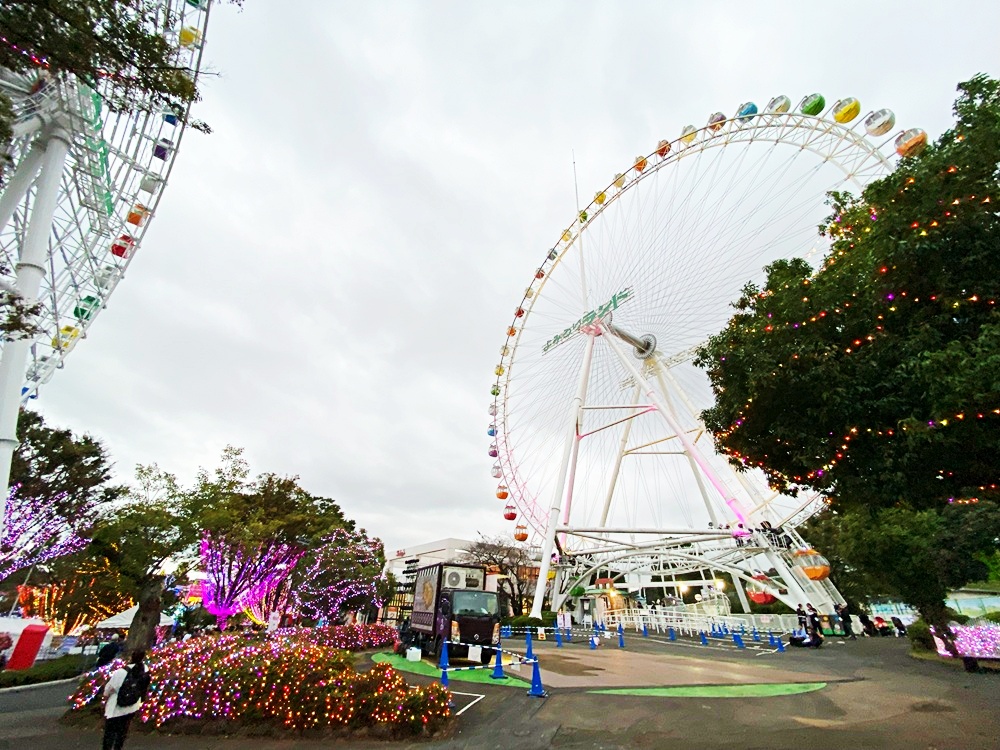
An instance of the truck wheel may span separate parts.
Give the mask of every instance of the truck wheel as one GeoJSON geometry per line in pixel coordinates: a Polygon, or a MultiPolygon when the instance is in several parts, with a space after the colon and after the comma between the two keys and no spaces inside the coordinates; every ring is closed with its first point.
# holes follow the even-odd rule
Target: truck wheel
{"type": "Polygon", "coordinates": [[[493,649],[483,648],[481,652],[481,664],[485,666],[494,658],[494,653],[493,649]]]}

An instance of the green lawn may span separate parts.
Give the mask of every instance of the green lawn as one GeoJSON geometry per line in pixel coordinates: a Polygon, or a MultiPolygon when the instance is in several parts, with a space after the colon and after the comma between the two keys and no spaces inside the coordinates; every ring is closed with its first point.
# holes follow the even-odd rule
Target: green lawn
{"type": "Polygon", "coordinates": [[[78,676],[92,664],[94,656],[88,655],[65,655],[55,659],[40,662],[28,669],[15,671],[7,670],[0,672],[0,688],[11,687],[60,680],[78,676]]]}
{"type": "MultiPolygon", "coordinates": [[[[530,683],[520,678],[511,675],[509,669],[505,667],[505,679],[491,679],[493,667],[480,669],[449,672],[448,677],[450,682],[460,681],[465,682],[504,685],[522,688],[530,687],[530,683]]],[[[387,653],[372,654],[372,660],[376,662],[387,663],[399,671],[423,675],[441,679],[441,670],[425,661],[414,662],[408,661],[403,656],[387,653]]],[[[530,669],[528,665],[523,665],[522,670],[530,669]]]]}

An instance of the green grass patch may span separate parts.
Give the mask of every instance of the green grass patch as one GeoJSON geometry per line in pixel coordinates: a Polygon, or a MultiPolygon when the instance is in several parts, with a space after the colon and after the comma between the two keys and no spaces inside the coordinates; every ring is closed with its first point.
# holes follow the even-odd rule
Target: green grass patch
{"type": "Polygon", "coordinates": [[[55,659],[42,661],[25,670],[5,670],[0,673],[0,688],[20,686],[62,680],[78,676],[92,664],[94,657],[82,655],[65,655],[55,659]]]}
{"type": "MultiPolygon", "coordinates": [[[[491,679],[492,667],[481,669],[449,672],[449,682],[459,681],[486,684],[504,685],[522,688],[530,687],[530,682],[510,674],[509,667],[505,667],[505,679],[491,679]]],[[[407,672],[436,678],[440,678],[441,673],[440,669],[422,660],[418,662],[407,661],[403,656],[386,653],[372,654],[372,660],[377,663],[387,663],[400,672],[407,672]]],[[[526,664],[523,668],[531,669],[526,664]]]]}
{"type": "Polygon", "coordinates": [[[774,684],[752,684],[718,685],[634,688],[592,690],[591,693],[621,695],[686,698],[738,698],[771,697],[800,694],[816,691],[826,687],[827,683],[778,683],[774,684]]]}

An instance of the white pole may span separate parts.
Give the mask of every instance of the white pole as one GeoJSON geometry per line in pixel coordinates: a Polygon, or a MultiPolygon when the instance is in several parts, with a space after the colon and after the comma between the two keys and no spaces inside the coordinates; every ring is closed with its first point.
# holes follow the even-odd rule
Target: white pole
{"type": "Polygon", "coordinates": [[[0,199],[0,229],[5,228],[12,217],[17,207],[23,199],[36,175],[41,164],[44,149],[35,142],[18,165],[0,199]]]}
{"type": "MultiPolygon", "coordinates": [[[[55,133],[47,139],[32,210],[16,269],[16,286],[26,304],[33,304],[38,298],[48,256],[49,242],[65,160],[70,147],[65,134],[55,133]]],[[[18,443],[16,432],[27,358],[31,340],[26,338],[6,340],[0,360],[0,475],[3,479],[4,490],[0,496],[0,536],[3,532],[12,457],[18,443]]]]}
{"type": "Polygon", "coordinates": [[[540,618],[551,558],[566,486],[566,479],[571,458],[578,446],[579,436],[579,416],[587,389],[595,340],[597,332],[590,329],[585,349],[578,392],[571,405],[569,414],[572,430],[567,439],[550,510],[546,534],[542,549],[539,574],[536,583],[534,597],[530,617],[540,618]]]}

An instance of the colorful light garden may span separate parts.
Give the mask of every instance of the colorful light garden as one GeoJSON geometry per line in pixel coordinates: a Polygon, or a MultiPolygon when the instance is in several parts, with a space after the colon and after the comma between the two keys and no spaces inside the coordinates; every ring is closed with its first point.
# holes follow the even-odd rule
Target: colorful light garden
{"type": "MultiPolygon", "coordinates": [[[[432,734],[443,728],[450,716],[450,693],[438,684],[410,687],[399,673],[386,664],[375,664],[367,673],[353,670],[351,652],[393,644],[396,636],[394,629],[378,625],[284,630],[263,636],[231,635],[206,636],[156,647],[147,658],[152,685],[139,713],[139,721],[150,728],[186,732],[203,732],[208,724],[221,733],[315,730],[334,733],[364,730],[388,737],[432,734]]],[[[91,674],[71,697],[70,714],[86,712],[100,713],[102,689],[111,672],[120,665],[116,662],[91,674]]]]}

